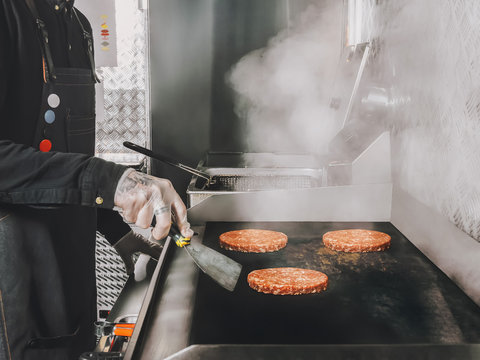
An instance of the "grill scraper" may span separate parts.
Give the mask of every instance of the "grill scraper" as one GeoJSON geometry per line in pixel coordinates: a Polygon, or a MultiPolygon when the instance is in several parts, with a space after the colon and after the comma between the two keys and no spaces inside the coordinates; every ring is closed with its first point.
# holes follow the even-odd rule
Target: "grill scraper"
{"type": "Polygon", "coordinates": [[[199,268],[221,286],[230,291],[233,291],[237,282],[243,266],[222,254],[202,244],[196,240],[192,241],[190,238],[186,238],[182,236],[176,225],[172,223],[170,230],[169,235],[175,242],[177,246],[184,248],[199,268]]]}

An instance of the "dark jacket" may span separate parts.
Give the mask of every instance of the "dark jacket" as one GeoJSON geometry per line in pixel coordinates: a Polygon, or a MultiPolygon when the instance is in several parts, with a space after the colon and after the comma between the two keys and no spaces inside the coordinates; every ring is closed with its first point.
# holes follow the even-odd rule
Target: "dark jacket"
{"type": "MultiPolygon", "coordinates": [[[[38,116],[42,89],[42,70],[41,53],[36,33],[34,21],[23,0],[0,0],[0,202],[18,204],[69,204],[111,209],[113,205],[114,186],[126,167],[81,154],[43,153],[31,148],[38,116]],[[98,204],[94,201],[100,195],[103,199],[103,204],[98,204]]],[[[60,0],[36,0],[38,10],[49,30],[50,45],[56,67],[66,67],[89,68],[88,61],[84,50],[79,26],[71,17],[63,12],[55,12],[53,8],[55,4],[65,2],[60,0]]],[[[91,31],[90,25],[84,16],[79,13],[85,28],[91,31]]],[[[73,5],[73,0],[69,0],[68,6],[73,5]]]]}
{"type": "MultiPolygon", "coordinates": [[[[75,359],[83,351],[91,350],[94,345],[93,323],[96,319],[95,306],[95,261],[94,257],[97,210],[107,211],[110,235],[106,238],[113,242],[130,229],[112,209],[116,185],[126,167],[79,153],[41,152],[32,146],[42,98],[42,58],[34,20],[24,0],[0,0],[0,359],[75,359]]],[[[35,0],[39,14],[49,30],[49,42],[55,66],[61,68],[90,68],[82,41],[80,26],[71,15],[70,8],[75,0],[35,0]]],[[[84,28],[91,31],[90,26],[84,16],[79,14],[84,28]]]]}

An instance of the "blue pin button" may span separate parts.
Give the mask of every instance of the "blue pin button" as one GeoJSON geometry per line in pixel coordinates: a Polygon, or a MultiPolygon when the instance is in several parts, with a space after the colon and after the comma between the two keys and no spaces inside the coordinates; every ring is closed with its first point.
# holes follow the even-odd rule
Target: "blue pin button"
{"type": "Polygon", "coordinates": [[[52,124],[55,120],[55,113],[51,110],[47,110],[45,113],[44,117],[46,122],[49,124],[52,124]]]}

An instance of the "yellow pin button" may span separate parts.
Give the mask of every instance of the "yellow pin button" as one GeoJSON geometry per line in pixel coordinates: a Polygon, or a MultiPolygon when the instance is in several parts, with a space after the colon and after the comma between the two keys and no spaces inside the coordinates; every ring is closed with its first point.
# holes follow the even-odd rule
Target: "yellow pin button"
{"type": "Polygon", "coordinates": [[[103,204],[103,200],[104,201],[102,197],[97,197],[95,200],[96,204],[100,205],[103,204]]]}

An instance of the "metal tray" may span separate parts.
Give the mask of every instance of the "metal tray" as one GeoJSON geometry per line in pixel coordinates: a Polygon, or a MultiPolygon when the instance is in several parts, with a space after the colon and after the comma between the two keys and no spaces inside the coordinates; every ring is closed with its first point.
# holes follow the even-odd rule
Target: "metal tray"
{"type": "Polygon", "coordinates": [[[195,206],[206,198],[213,195],[279,189],[297,189],[318,187],[326,184],[326,177],[320,160],[310,155],[298,154],[254,153],[235,153],[211,152],[198,164],[197,169],[211,175],[214,182],[205,188],[198,186],[198,178],[193,175],[187,190],[189,208],[195,206]]]}

